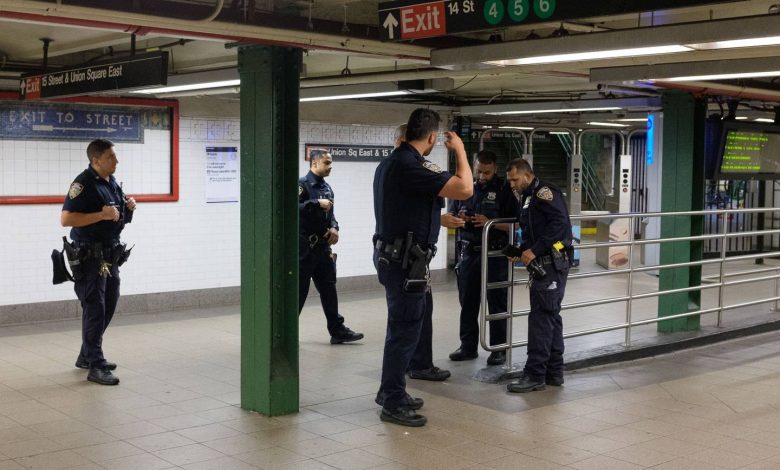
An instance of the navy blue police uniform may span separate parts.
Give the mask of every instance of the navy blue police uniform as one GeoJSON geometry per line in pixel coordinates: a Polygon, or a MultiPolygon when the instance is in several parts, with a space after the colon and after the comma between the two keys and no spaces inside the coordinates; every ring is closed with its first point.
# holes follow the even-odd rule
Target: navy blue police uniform
{"type": "Polygon", "coordinates": [[[77,365],[92,368],[105,368],[106,362],[102,347],[103,334],[113,318],[120,295],[119,263],[125,247],[120,243],[120,235],[125,225],[132,221],[133,211],[127,209],[123,190],[112,175],[107,180],[100,177],[91,166],[76,177],[67,194],[62,209],[69,212],[86,213],[100,212],[105,205],[116,207],[120,215],[119,221],[103,220],[87,226],[72,228],[70,234],[74,247],[78,250],[81,272],[74,272],[75,291],[83,309],[82,320],[82,345],[77,365]]]}
{"type": "Polygon", "coordinates": [[[307,175],[299,179],[299,315],[305,303],[312,278],[318,291],[327,322],[327,328],[332,337],[336,337],[344,328],[344,319],[338,311],[336,263],[330,246],[325,238],[327,231],[332,228],[338,231],[339,226],[334,214],[334,206],[328,212],[321,208],[318,199],[334,200],[334,193],[330,185],[321,177],[310,171],[307,175]]]}
{"type": "MultiPolygon", "coordinates": [[[[483,227],[475,227],[472,222],[457,230],[458,251],[460,258],[456,267],[459,296],[461,307],[460,322],[461,353],[476,355],[479,341],[479,331],[478,316],[481,300],[481,262],[483,227]]],[[[464,201],[451,201],[448,212],[454,215],[464,212],[468,216],[479,214],[485,215],[488,219],[503,218],[513,218],[517,216],[517,200],[508,185],[497,175],[483,185],[475,180],[473,196],[464,201]]],[[[507,309],[507,289],[490,289],[487,294],[489,315],[505,313],[507,309]]],[[[508,277],[506,259],[498,257],[493,257],[488,260],[488,282],[497,282],[506,281],[508,277]]],[[[506,343],[506,321],[490,321],[490,343],[493,345],[506,343]]],[[[508,234],[494,227],[490,232],[487,250],[500,250],[508,244],[508,234]]]]}
{"type": "Polygon", "coordinates": [[[407,405],[410,398],[406,393],[405,373],[409,370],[425,370],[433,367],[430,339],[433,304],[429,284],[427,265],[434,253],[440,230],[440,214],[445,202],[438,195],[452,175],[426,159],[411,145],[403,142],[391,155],[380,163],[375,173],[373,186],[376,227],[374,238],[374,261],[379,281],[385,288],[388,307],[388,318],[380,392],[384,397],[383,408],[392,411],[407,405]],[[408,252],[426,253],[422,276],[416,276],[415,282],[409,282],[413,269],[404,266],[406,259],[415,257],[408,252]]]}
{"type": "Polygon", "coordinates": [[[535,178],[520,198],[520,226],[522,230],[522,250],[531,249],[542,265],[546,273],[543,278],[532,278],[530,289],[530,311],[528,319],[528,333],[527,360],[523,373],[534,381],[556,384],[562,383],[564,345],[560,312],[569,270],[571,257],[572,230],[568,211],[562,192],[557,187],[535,178]],[[565,247],[559,252],[565,256],[563,262],[555,263],[553,254],[554,246],[558,241],[565,247]]]}

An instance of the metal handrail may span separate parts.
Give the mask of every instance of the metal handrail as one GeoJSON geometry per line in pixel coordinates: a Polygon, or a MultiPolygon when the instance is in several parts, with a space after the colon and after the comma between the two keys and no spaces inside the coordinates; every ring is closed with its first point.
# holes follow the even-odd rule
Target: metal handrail
{"type": "MultiPolygon", "coordinates": [[[[780,257],[780,251],[774,251],[732,256],[727,256],[725,240],[737,237],[763,236],[780,233],[780,229],[756,230],[730,233],[725,222],[719,233],[714,234],[639,240],[634,239],[634,226],[638,218],[659,217],[680,217],[775,212],[780,212],[780,208],[722,209],[691,211],[590,215],[571,216],[571,220],[616,219],[630,219],[629,240],[620,242],[599,242],[576,245],[578,250],[611,247],[628,247],[629,261],[627,268],[571,274],[568,279],[582,279],[613,275],[627,275],[628,281],[625,295],[586,301],[574,302],[562,305],[561,311],[622,302],[626,304],[626,317],[622,323],[567,333],[563,337],[568,338],[622,329],[626,330],[625,345],[630,345],[632,327],[717,312],[717,326],[721,327],[723,314],[730,310],[773,302],[773,310],[778,311],[780,302],[780,266],[727,273],[725,269],[726,263],[764,258],[780,257]],[[720,258],[645,266],[634,266],[634,251],[637,246],[676,242],[709,240],[722,239],[720,258]],[[718,306],[699,310],[643,320],[634,321],[633,301],[689,292],[700,292],[709,289],[718,289],[718,306]],[[634,292],[633,277],[636,273],[660,270],[710,265],[719,264],[719,274],[700,277],[701,281],[715,281],[687,287],[638,293],[634,292]],[[725,303],[724,294],[725,288],[775,280],[775,292],[773,297],[753,300],[729,305],[725,303]],[[731,281],[725,279],[749,275],[750,278],[731,281]],[[771,275],[759,275],[775,272],[771,275]]],[[[490,352],[506,350],[508,355],[505,368],[511,367],[511,348],[527,345],[527,341],[513,342],[511,324],[513,318],[527,316],[531,309],[514,310],[512,287],[529,283],[527,277],[515,279],[513,263],[508,263],[510,275],[507,281],[487,283],[488,257],[502,256],[501,251],[484,251],[482,258],[482,281],[480,315],[480,341],[482,348],[490,352]],[[491,315],[487,314],[487,293],[489,289],[508,288],[507,312],[491,315]],[[508,322],[507,342],[500,345],[488,345],[486,339],[487,322],[504,320],[508,322]]],[[[504,218],[489,220],[483,231],[483,246],[488,246],[489,231],[498,223],[516,223],[517,219],[504,218]]],[[[514,230],[509,235],[514,238],[514,230]]]]}

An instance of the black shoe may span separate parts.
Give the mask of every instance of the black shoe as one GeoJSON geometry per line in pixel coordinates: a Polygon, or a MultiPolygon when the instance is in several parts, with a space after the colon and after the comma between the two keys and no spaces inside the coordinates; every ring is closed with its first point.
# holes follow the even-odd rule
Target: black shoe
{"type": "Polygon", "coordinates": [[[449,359],[453,361],[463,361],[476,359],[478,356],[478,351],[469,352],[471,351],[465,351],[462,346],[455,351],[449,354],[449,359]]]}
{"type": "Polygon", "coordinates": [[[399,408],[395,410],[390,410],[383,408],[380,415],[380,419],[383,421],[404,426],[415,427],[419,427],[424,426],[427,422],[427,417],[417,414],[414,410],[407,408],[399,408]]]}
{"type": "Polygon", "coordinates": [[[119,383],[119,379],[112,374],[110,370],[99,368],[91,368],[87,377],[87,380],[93,382],[103,385],[116,385],[119,383]]]}
{"type": "Polygon", "coordinates": [[[492,366],[499,365],[503,365],[506,361],[506,355],[505,351],[493,351],[489,356],[487,360],[487,364],[492,366]]]}
{"type": "Polygon", "coordinates": [[[435,366],[428,369],[418,370],[412,370],[408,372],[409,377],[413,379],[433,381],[443,381],[452,376],[448,370],[443,370],[435,366]]]}
{"type": "Polygon", "coordinates": [[[539,379],[535,379],[525,374],[520,377],[520,379],[507,385],[507,391],[515,393],[526,393],[534,391],[541,391],[546,389],[545,382],[539,379]]]}
{"type": "MultiPolygon", "coordinates": [[[[402,408],[407,408],[413,410],[417,410],[421,409],[424,405],[424,400],[421,398],[413,397],[407,393],[401,405],[402,408]]],[[[384,394],[378,392],[375,398],[375,403],[380,406],[384,406],[384,394]]]]}
{"type": "Polygon", "coordinates": [[[559,387],[563,385],[564,384],[564,380],[563,376],[547,376],[546,375],[545,380],[546,385],[559,387]]]}
{"type": "Polygon", "coordinates": [[[360,333],[357,333],[346,327],[344,327],[331,334],[330,344],[336,344],[347,343],[356,341],[360,340],[364,338],[364,334],[360,333]]]}
{"type": "MultiPolygon", "coordinates": [[[[83,356],[79,356],[74,366],[81,369],[89,369],[90,367],[89,362],[83,356]]],[[[113,371],[117,368],[117,365],[114,363],[106,361],[104,364],[103,368],[113,371]]]]}

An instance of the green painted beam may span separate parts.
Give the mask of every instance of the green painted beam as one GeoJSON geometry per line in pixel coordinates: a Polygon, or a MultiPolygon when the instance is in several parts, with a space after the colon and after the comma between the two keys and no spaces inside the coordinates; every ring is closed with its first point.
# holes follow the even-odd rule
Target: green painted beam
{"type": "Polygon", "coordinates": [[[294,413],[299,409],[298,306],[298,214],[297,200],[299,119],[298,115],[301,50],[266,46],[241,46],[237,52],[241,85],[240,119],[241,145],[241,407],[272,416],[294,413]]]}
{"type": "MultiPolygon", "coordinates": [[[[706,100],[684,92],[670,91],[663,94],[663,135],[662,190],[661,212],[698,211],[704,209],[704,126],[706,114],[706,100]]],[[[703,241],[665,243],[661,244],[660,261],[662,265],[702,260],[703,241]]],[[[659,287],[660,291],[701,285],[701,266],[696,267],[666,268],[660,270],[659,287]]],[[[701,305],[701,292],[693,292],[661,295],[658,304],[659,317],[699,310],[701,305]]],[[[702,235],[704,223],[703,216],[691,217],[663,217],[661,223],[661,238],[702,235]]],[[[695,316],[659,322],[658,332],[671,332],[695,330],[700,327],[700,316],[695,316]]]]}

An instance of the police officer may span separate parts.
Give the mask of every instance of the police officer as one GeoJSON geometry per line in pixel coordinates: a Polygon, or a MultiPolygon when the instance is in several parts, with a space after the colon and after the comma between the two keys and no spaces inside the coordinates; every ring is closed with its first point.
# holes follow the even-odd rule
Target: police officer
{"type": "Polygon", "coordinates": [[[96,139],[87,146],[87,154],[90,164],[72,183],[66,196],[61,214],[61,225],[72,228],[70,235],[78,258],[79,269],[74,269],[75,290],[82,307],[82,345],[75,367],[89,370],[87,380],[104,385],[116,385],[120,380],[111,373],[117,365],[105,359],[102,347],[103,335],[115,312],[120,293],[120,280],[118,266],[127,258],[121,259],[125,254],[124,245],[120,244],[120,234],[126,224],[131,222],[136,203],[133,198],[125,196],[114,176],[118,162],[113,143],[103,139],[96,139]]]}
{"type": "Polygon", "coordinates": [[[537,178],[528,162],[519,158],[511,161],[507,168],[507,179],[513,189],[521,194],[519,219],[522,233],[521,255],[518,259],[530,268],[530,313],[528,319],[528,334],[527,359],[521,379],[506,386],[510,392],[522,393],[546,389],[545,385],[558,386],[563,384],[563,360],[564,346],[560,311],[572,256],[572,231],[568,211],[561,191],[556,187],[537,178]]]}
{"type": "MultiPolygon", "coordinates": [[[[460,347],[448,356],[453,361],[471,360],[478,357],[479,328],[478,317],[481,299],[481,256],[483,249],[500,250],[508,244],[507,230],[511,230],[512,224],[498,224],[490,231],[488,248],[482,246],[483,227],[491,219],[505,217],[515,218],[517,213],[517,200],[508,185],[496,175],[496,154],[484,149],[477,154],[475,167],[476,177],[473,196],[465,201],[452,201],[447,213],[442,215],[442,226],[457,229],[457,248],[460,258],[456,268],[461,309],[460,318],[460,347]]],[[[490,289],[487,294],[489,314],[501,314],[507,312],[507,289],[490,289]]],[[[501,258],[491,257],[488,262],[488,282],[506,281],[508,276],[506,261],[501,258]]],[[[506,343],[506,321],[490,321],[490,343],[494,345],[506,343]]],[[[493,351],[487,359],[488,365],[499,365],[505,363],[505,351],[493,351]]]]}
{"type": "MultiPolygon", "coordinates": [[[[456,154],[456,175],[452,175],[426,159],[436,143],[440,118],[435,111],[421,108],[413,111],[407,124],[406,139],[390,156],[379,164],[374,177],[374,208],[376,223],[374,261],[379,281],[385,288],[388,307],[388,319],[383,361],[381,385],[375,400],[383,407],[380,420],[406,426],[424,426],[427,419],[415,412],[423,406],[423,399],[412,397],[406,393],[405,375],[419,347],[422,331],[433,310],[428,265],[434,253],[440,230],[440,213],[443,206],[443,198],[464,199],[471,196],[473,190],[472,175],[462,141],[454,132],[447,132],[445,146],[456,154]]],[[[426,373],[432,377],[444,371],[432,366],[426,373]]]]}
{"type": "Polygon", "coordinates": [[[310,170],[307,175],[299,179],[299,315],[305,303],[312,277],[318,291],[327,322],[327,328],[331,336],[330,344],[338,344],[357,341],[365,336],[361,333],[356,333],[344,325],[344,318],[338,313],[338,300],[336,288],[336,262],[330,246],[337,244],[339,237],[339,226],[334,215],[334,194],[332,188],[323,178],[329,176],[332,168],[332,156],[324,149],[315,149],[310,152],[310,170]]]}

